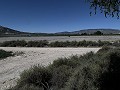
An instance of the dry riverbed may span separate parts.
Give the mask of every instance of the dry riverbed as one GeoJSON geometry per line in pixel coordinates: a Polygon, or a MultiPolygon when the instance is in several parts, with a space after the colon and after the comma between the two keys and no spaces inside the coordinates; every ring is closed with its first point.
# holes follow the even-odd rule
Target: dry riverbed
{"type": "Polygon", "coordinates": [[[44,65],[44,66],[48,65],[54,61],[52,60],[54,60],[61,57],[68,57],[72,55],[81,55],[91,51],[96,52],[100,49],[98,48],[29,48],[13,47],[0,47],[0,49],[2,49],[8,51],[18,52],[22,52],[25,54],[19,54],[15,56],[6,58],[7,59],[0,60],[0,90],[5,90],[5,89],[15,85],[16,83],[16,81],[19,77],[20,73],[24,70],[29,68],[34,65],[44,65]]]}

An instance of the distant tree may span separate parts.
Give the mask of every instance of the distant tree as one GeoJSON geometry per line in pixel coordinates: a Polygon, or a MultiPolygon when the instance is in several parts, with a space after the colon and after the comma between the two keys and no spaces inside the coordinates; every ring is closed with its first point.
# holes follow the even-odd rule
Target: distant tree
{"type": "Polygon", "coordinates": [[[96,31],[96,33],[95,31],[93,35],[102,35],[104,34],[100,31],[96,31]]]}
{"type": "Polygon", "coordinates": [[[80,35],[89,35],[87,33],[83,33],[80,35]]]}
{"type": "MultiPolygon", "coordinates": [[[[110,16],[119,18],[120,8],[120,0],[84,0],[90,3],[90,8],[93,9],[94,9],[94,14],[96,14],[97,10],[97,9],[101,11],[101,13],[104,13],[105,17],[110,16]]],[[[92,13],[93,12],[90,12],[90,16],[92,13]]]]}

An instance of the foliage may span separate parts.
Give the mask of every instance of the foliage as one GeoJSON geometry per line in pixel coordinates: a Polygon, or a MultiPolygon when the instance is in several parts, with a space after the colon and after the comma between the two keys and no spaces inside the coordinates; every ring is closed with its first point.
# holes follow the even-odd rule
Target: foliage
{"type": "Polygon", "coordinates": [[[94,35],[102,35],[104,34],[100,31],[96,31],[95,33],[94,31],[94,35]]]}
{"type": "Polygon", "coordinates": [[[30,41],[27,43],[27,47],[43,47],[48,46],[48,41],[44,40],[40,40],[42,41],[30,41]]]}
{"type": "Polygon", "coordinates": [[[33,67],[28,70],[24,71],[20,76],[20,78],[16,86],[10,89],[11,90],[39,90],[37,89],[44,90],[115,90],[113,89],[118,90],[120,89],[120,82],[119,84],[120,78],[120,48],[107,47],[105,46],[96,53],[90,52],[86,54],[79,56],[72,56],[68,58],[59,58],[59,59],[54,61],[53,63],[46,67],[42,67],[38,66],[33,67]],[[22,88],[24,89],[21,89],[22,88]],[[30,89],[31,88],[33,89],[30,89]]]}
{"type": "Polygon", "coordinates": [[[112,89],[119,90],[120,88],[120,49],[115,49],[117,50],[111,51],[109,53],[109,61],[108,70],[102,74],[99,80],[100,84],[100,89],[103,90],[114,90],[112,89]]]}
{"type": "Polygon", "coordinates": [[[50,71],[44,67],[37,65],[39,66],[34,66],[29,69],[30,70],[25,70],[20,76],[20,78],[17,83],[18,85],[13,88],[9,89],[12,90],[24,90],[21,88],[25,88],[23,89],[27,88],[28,89],[26,90],[30,90],[28,88],[32,88],[31,90],[39,90],[40,87],[42,89],[40,90],[45,90],[49,89],[49,88],[51,84],[50,85],[50,80],[52,75],[50,71]],[[36,89],[35,89],[32,87],[36,87],[36,89]]]}
{"type": "Polygon", "coordinates": [[[59,41],[49,42],[45,40],[37,41],[29,41],[27,42],[23,40],[19,41],[21,40],[16,40],[18,41],[6,41],[0,44],[1,47],[95,47],[110,46],[115,46],[119,47],[120,43],[120,41],[116,41],[112,42],[108,41],[100,41],[102,40],[94,41],[85,41],[87,40],[79,41],[66,41],[62,42],[64,41],[59,41]]]}
{"type": "Polygon", "coordinates": [[[21,40],[22,41],[18,40],[16,41],[6,41],[2,43],[1,44],[2,47],[25,47],[27,43],[25,42],[27,41],[21,40]]]}
{"type": "Polygon", "coordinates": [[[5,57],[13,56],[13,53],[10,51],[8,51],[0,50],[0,59],[7,58],[5,57]]]}
{"type": "MultiPolygon", "coordinates": [[[[85,0],[88,1],[90,4],[90,8],[93,8],[95,11],[95,15],[97,11],[97,9],[100,9],[101,13],[104,13],[105,17],[110,16],[119,18],[120,6],[120,0],[85,0]]],[[[90,14],[92,13],[91,11],[90,14]]]]}

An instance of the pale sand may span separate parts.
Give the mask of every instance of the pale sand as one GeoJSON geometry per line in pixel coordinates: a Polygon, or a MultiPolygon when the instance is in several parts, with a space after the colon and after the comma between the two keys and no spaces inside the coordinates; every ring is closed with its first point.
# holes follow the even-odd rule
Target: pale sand
{"type": "Polygon", "coordinates": [[[0,47],[0,49],[6,50],[8,51],[19,52],[17,51],[21,52],[21,51],[25,53],[17,56],[16,56],[5,58],[7,59],[0,60],[0,90],[5,90],[5,89],[13,86],[16,85],[16,81],[19,77],[20,73],[24,70],[29,68],[34,65],[38,65],[38,64],[46,66],[47,65],[53,62],[53,60],[54,60],[61,57],[68,57],[72,55],[81,55],[91,51],[96,52],[101,48],[29,48],[13,47],[0,47]]]}

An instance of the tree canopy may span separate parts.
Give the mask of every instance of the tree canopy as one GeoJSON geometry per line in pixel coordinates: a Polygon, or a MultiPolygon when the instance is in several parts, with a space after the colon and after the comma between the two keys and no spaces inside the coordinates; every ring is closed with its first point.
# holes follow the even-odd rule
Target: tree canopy
{"type": "MultiPolygon", "coordinates": [[[[96,14],[97,10],[99,9],[102,14],[103,12],[106,18],[108,16],[115,17],[119,18],[120,6],[120,0],[85,0],[90,3],[90,8],[93,9],[94,9],[94,14],[96,14]]],[[[93,12],[90,12],[90,16],[91,15],[93,12]]]]}

